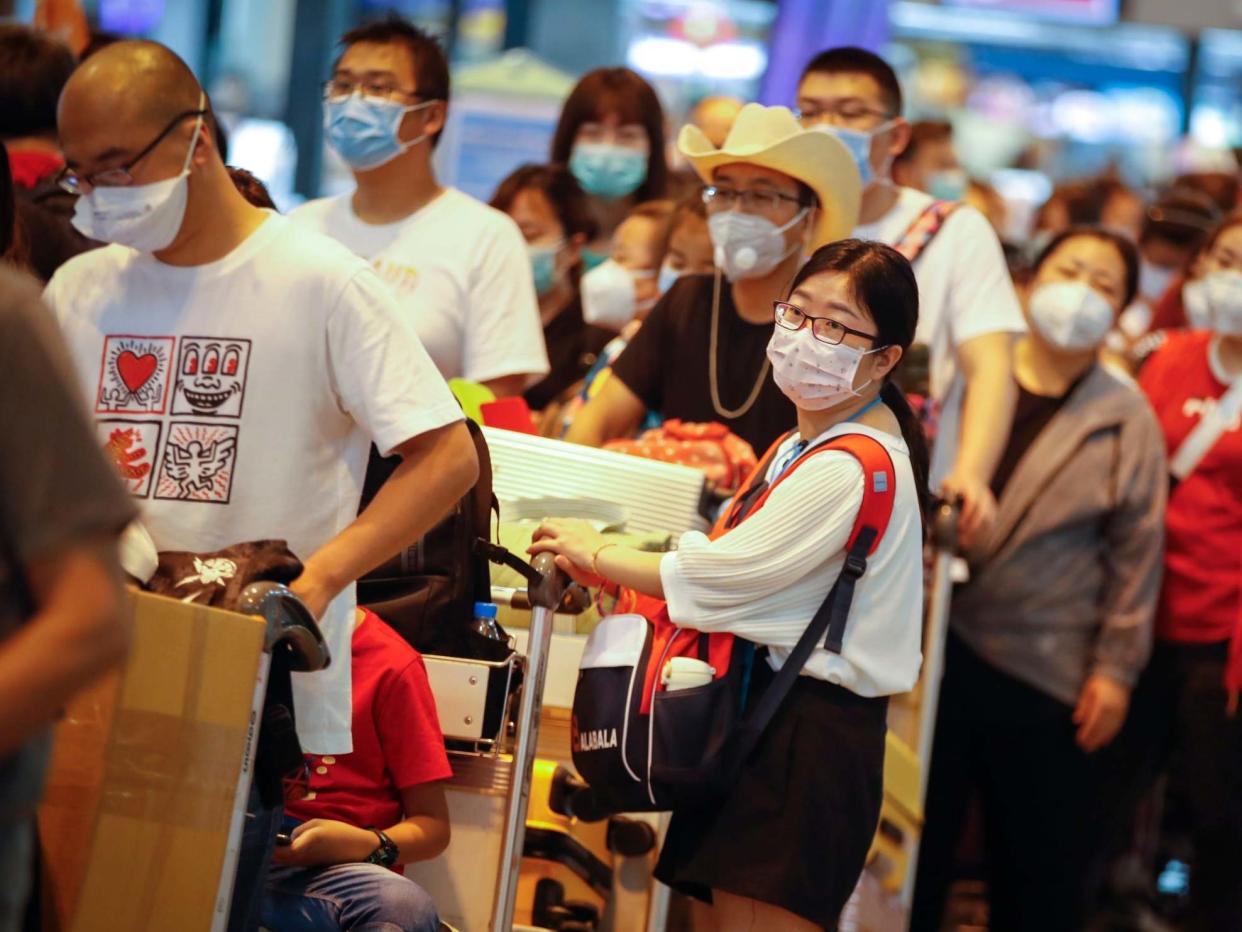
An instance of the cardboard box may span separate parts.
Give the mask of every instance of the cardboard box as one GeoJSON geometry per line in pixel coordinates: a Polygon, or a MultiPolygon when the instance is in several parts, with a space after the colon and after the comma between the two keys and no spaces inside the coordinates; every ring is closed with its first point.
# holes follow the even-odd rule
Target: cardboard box
{"type": "Polygon", "coordinates": [[[76,698],[58,726],[52,767],[39,817],[45,864],[45,928],[75,932],[139,932],[174,929],[185,932],[211,929],[230,830],[239,806],[238,788],[260,713],[267,668],[262,651],[264,620],[141,593],[133,599],[134,639],[126,667],[76,698]]]}

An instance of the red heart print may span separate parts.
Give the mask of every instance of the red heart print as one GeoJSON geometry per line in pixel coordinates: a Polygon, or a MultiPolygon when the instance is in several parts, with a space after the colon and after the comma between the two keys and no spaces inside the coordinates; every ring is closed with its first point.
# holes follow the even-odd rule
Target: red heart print
{"type": "Polygon", "coordinates": [[[131,394],[136,394],[151,378],[155,373],[158,366],[158,360],[156,355],[148,353],[140,357],[128,349],[119,354],[116,364],[117,371],[121,379],[131,394]]]}

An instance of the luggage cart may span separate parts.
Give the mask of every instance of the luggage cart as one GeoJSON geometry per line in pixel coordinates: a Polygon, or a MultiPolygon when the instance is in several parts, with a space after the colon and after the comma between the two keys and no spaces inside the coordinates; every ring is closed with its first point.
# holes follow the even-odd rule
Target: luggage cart
{"type": "MultiPolygon", "coordinates": [[[[955,583],[955,567],[957,563],[959,504],[954,502],[939,501],[933,517],[930,539],[932,557],[927,588],[923,670],[921,681],[921,702],[918,716],[917,759],[920,764],[918,794],[920,823],[925,802],[943,670],[952,590],[955,583]]],[[[910,852],[901,897],[902,905],[907,909],[912,905],[919,846],[915,844],[910,852]]]]}
{"type": "Polygon", "coordinates": [[[254,775],[255,763],[273,663],[276,659],[290,671],[313,672],[325,669],[331,662],[329,651],[314,617],[298,597],[284,585],[272,582],[256,582],[242,590],[236,610],[242,614],[260,616],[267,624],[252,708],[255,714],[255,727],[246,747],[236,791],[212,924],[210,932],[224,932],[229,922],[230,908],[241,850],[243,828],[254,775]]]}
{"type": "Polygon", "coordinates": [[[530,611],[530,625],[525,658],[515,654],[505,661],[487,662],[429,655],[425,659],[455,775],[448,785],[454,831],[448,852],[437,860],[410,865],[406,872],[432,894],[447,921],[467,932],[508,932],[512,929],[544,690],[555,612],[562,607],[572,611],[581,598],[558,569],[551,554],[541,554],[529,565],[500,548],[486,543],[482,548],[488,559],[517,569],[529,583],[525,589],[493,588],[493,600],[530,611]],[[501,691],[506,697],[498,721],[488,707],[489,694],[494,707],[501,691]],[[512,694],[508,689],[518,676],[521,686],[512,694]],[[496,874],[490,882],[489,864],[496,874]]]}
{"type": "Polygon", "coordinates": [[[540,721],[540,715],[553,627],[553,616],[565,592],[567,580],[556,568],[552,554],[539,554],[533,561],[526,601],[532,606],[526,669],[515,724],[516,736],[512,759],[512,774],[496,888],[492,927],[493,932],[507,932],[512,928],[519,871],[523,850],[540,721]]]}

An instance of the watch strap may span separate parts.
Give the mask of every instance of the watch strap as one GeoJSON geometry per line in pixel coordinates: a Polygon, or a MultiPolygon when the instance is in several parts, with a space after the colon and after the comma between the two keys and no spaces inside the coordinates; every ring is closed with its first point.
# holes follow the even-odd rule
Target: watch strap
{"type": "Polygon", "coordinates": [[[379,845],[373,853],[368,857],[367,862],[390,868],[396,863],[399,855],[399,847],[382,831],[373,827],[369,829],[378,837],[379,845]]]}

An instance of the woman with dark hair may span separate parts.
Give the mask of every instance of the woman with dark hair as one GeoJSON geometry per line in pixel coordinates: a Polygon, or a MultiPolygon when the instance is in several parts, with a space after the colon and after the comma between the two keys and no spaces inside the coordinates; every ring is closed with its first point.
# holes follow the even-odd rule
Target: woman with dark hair
{"type": "Polygon", "coordinates": [[[660,101],[650,83],[628,68],[599,68],[584,75],[566,100],[552,141],[550,161],[567,165],[589,197],[590,208],[599,228],[583,254],[587,270],[607,259],[609,241],[615,229],[636,204],[667,196],[668,172],[665,156],[664,116],[660,101]]]}
{"type": "Polygon", "coordinates": [[[581,296],[582,248],[594,235],[597,226],[588,208],[586,196],[571,173],[563,165],[522,165],[501,182],[489,205],[509,215],[517,224],[527,244],[551,370],[547,376],[526,390],[523,396],[532,410],[541,411],[579,383],[613,333],[584,323],[581,296]]]}
{"type": "Polygon", "coordinates": [[[1112,742],[1126,719],[1130,690],[1147,661],[1160,575],[1165,466],[1158,424],[1133,383],[1099,363],[1099,347],[1138,287],[1139,259],[1132,242],[1100,228],[1073,228],[1056,236],[1039,256],[1022,304],[1030,329],[1015,348],[1015,375],[1020,393],[1010,437],[991,482],[999,510],[994,530],[967,552],[972,576],[954,595],[930,772],[911,929],[939,931],[947,889],[953,878],[953,859],[973,790],[983,805],[991,928],[1035,931],[1084,929],[1085,875],[1098,839],[1099,750],[1112,742]]]}
{"type": "Polygon", "coordinates": [[[807,930],[833,928],[861,873],[880,813],[888,696],[910,690],[917,678],[920,660],[923,524],[919,507],[927,486],[927,451],[922,430],[891,375],[915,336],[919,293],[910,265],[898,252],[882,244],[843,239],[816,250],[775,305],[769,347],[775,381],[796,408],[797,424],[765,457],[769,498],[742,522],[713,538],[687,532],[674,553],[653,554],[612,544],[584,521],[548,520],[538,530],[532,552],[554,552],[560,566],[586,585],[608,580],[666,601],[671,621],[688,629],[731,633],[766,650],[766,663],[755,662],[750,701],[769,683],[820,607],[844,566],[845,548],[870,479],[849,452],[815,449],[846,435],[862,435],[881,444],[893,467],[895,490],[892,518],[857,587],[839,653],[817,646],[728,793],[702,808],[675,810],[655,875],[676,889],[712,903],[721,929],[807,930]]]}

